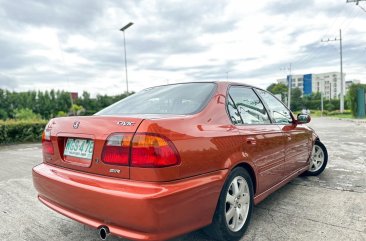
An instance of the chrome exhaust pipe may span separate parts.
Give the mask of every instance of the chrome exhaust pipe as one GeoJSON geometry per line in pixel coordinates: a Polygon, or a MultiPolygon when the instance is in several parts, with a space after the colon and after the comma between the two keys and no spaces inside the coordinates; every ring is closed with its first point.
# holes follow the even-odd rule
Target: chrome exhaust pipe
{"type": "Polygon", "coordinates": [[[99,235],[101,239],[102,240],[106,240],[110,232],[109,231],[108,227],[104,226],[100,228],[99,231],[99,235]]]}

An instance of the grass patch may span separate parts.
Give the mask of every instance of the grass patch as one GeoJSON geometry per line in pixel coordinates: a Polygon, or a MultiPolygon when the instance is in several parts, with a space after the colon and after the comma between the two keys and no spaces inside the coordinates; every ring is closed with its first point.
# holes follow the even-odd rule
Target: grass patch
{"type": "MultiPolygon", "coordinates": [[[[313,117],[333,117],[340,118],[351,119],[355,119],[357,118],[353,117],[352,113],[350,110],[346,110],[342,113],[341,113],[338,111],[328,111],[324,110],[323,113],[319,110],[310,110],[310,116],[313,117]]],[[[295,113],[296,115],[300,113],[302,112],[297,112],[295,113]]]]}

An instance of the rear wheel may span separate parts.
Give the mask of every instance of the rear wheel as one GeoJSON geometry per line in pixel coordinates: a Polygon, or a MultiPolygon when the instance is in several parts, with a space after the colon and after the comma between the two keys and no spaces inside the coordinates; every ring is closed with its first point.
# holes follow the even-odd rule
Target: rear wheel
{"type": "Polygon", "coordinates": [[[305,174],[309,176],[316,176],[322,173],[326,167],[328,159],[328,155],[327,150],[323,143],[319,142],[321,141],[316,141],[313,147],[313,149],[310,160],[310,164],[309,169],[305,174]]]}
{"type": "Polygon", "coordinates": [[[235,241],[241,239],[245,232],[249,224],[253,207],[253,185],[251,177],[245,169],[240,167],[233,170],[227,179],[221,192],[219,200],[214,216],[213,223],[205,229],[206,233],[216,240],[235,241]]]}

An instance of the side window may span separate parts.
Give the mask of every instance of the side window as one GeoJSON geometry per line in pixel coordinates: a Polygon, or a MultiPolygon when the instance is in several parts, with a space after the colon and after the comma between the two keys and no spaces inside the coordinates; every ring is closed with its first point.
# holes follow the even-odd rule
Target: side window
{"type": "Polygon", "coordinates": [[[229,95],[228,98],[227,106],[230,118],[233,124],[243,124],[239,113],[235,105],[229,95]]]}
{"type": "Polygon", "coordinates": [[[232,98],[242,120],[244,124],[271,124],[267,113],[263,105],[258,97],[255,93],[251,88],[241,87],[230,87],[229,93],[232,98]]]}
{"type": "Polygon", "coordinates": [[[262,98],[269,108],[270,115],[276,124],[288,124],[293,122],[292,117],[290,111],[276,98],[271,94],[265,91],[261,90],[256,90],[257,92],[262,98]]]}

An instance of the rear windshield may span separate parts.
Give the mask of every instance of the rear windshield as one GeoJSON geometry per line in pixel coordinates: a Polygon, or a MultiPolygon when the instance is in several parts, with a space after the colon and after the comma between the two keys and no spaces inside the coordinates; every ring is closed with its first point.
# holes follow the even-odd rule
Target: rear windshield
{"type": "Polygon", "coordinates": [[[216,83],[187,83],[185,84],[179,84],[160,86],[149,88],[128,97],[96,113],[96,115],[113,115],[136,114],[191,114],[199,112],[206,104],[211,96],[216,87],[216,83]]]}

